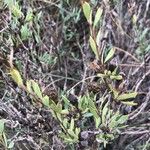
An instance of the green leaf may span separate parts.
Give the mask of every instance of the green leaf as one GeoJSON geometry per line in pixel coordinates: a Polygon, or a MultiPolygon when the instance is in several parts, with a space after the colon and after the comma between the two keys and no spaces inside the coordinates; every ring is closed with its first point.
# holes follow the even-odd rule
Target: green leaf
{"type": "Polygon", "coordinates": [[[93,116],[93,114],[89,112],[88,112],[84,114],[83,113],[83,117],[88,118],[93,116]]]}
{"type": "Polygon", "coordinates": [[[114,99],[116,99],[118,97],[119,91],[118,92],[115,88],[114,89],[110,83],[109,86],[110,89],[113,93],[114,99]]]}
{"type": "Polygon", "coordinates": [[[122,101],[122,103],[127,105],[130,106],[136,106],[138,104],[132,101],[122,101]]]}
{"type": "Polygon", "coordinates": [[[42,102],[45,106],[49,107],[50,105],[50,101],[48,96],[47,95],[42,98],[42,102]]]}
{"type": "Polygon", "coordinates": [[[0,119],[0,135],[1,137],[4,131],[4,126],[5,122],[4,119],[0,119]]]}
{"type": "Polygon", "coordinates": [[[108,108],[108,102],[107,102],[104,107],[102,111],[102,117],[101,115],[102,120],[102,124],[105,125],[107,112],[109,111],[108,108]]]}
{"type": "Polygon", "coordinates": [[[96,118],[95,119],[95,124],[96,128],[98,128],[101,122],[101,121],[100,117],[96,118]]]}
{"type": "Polygon", "coordinates": [[[108,138],[112,140],[115,138],[113,134],[106,134],[106,136],[105,134],[106,138],[108,138]]]}
{"type": "Polygon", "coordinates": [[[89,4],[90,3],[84,2],[82,6],[83,10],[83,12],[87,20],[88,21],[89,21],[91,12],[91,8],[89,4]]]}
{"type": "Polygon", "coordinates": [[[61,114],[62,110],[62,105],[58,103],[57,106],[54,101],[51,101],[52,104],[50,106],[51,109],[55,112],[59,114],[61,114]]]}
{"type": "Polygon", "coordinates": [[[63,119],[62,118],[62,117],[60,113],[56,113],[57,117],[57,118],[61,123],[63,119]]]}
{"type": "Polygon", "coordinates": [[[121,126],[119,125],[123,125],[128,119],[128,115],[123,115],[119,114],[119,111],[118,111],[111,117],[110,122],[108,125],[111,130],[117,128],[121,126]]]}
{"type": "Polygon", "coordinates": [[[26,83],[26,87],[29,93],[33,92],[32,91],[32,85],[31,80],[27,80],[26,83]]]}
{"type": "Polygon", "coordinates": [[[73,132],[69,131],[70,134],[66,134],[62,132],[58,135],[63,139],[64,139],[64,142],[67,143],[72,144],[78,141],[78,140],[74,138],[74,134],[75,135],[73,132]],[[70,137],[70,135],[71,135],[71,136],[70,137]]]}
{"type": "Polygon", "coordinates": [[[42,93],[40,88],[38,84],[33,80],[32,81],[32,85],[34,92],[38,97],[38,98],[42,99],[42,93]]]}
{"type": "Polygon", "coordinates": [[[10,68],[10,73],[13,80],[17,83],[19,87],[22,87],[23,85],[23,81],[21,76],[19,72],[16,68],[12,68],[11,70],[10,68]]]}
{"type": "Polygon", "coordinates": [[[12,12],[15,17],[20,18],[23,16],[23,13],[22,13],[20,8],[19,7],[18,2],[17,4],[10,6],[10,8],[12,12]]]}
{"type": "Polygon", "coordinates": [[[64,138],[64,142],[66,143],[73,144],[75,142],[73,138],[72,140],[69,136],[68,138],[64,138]]]}
{"type": "Polygon", "coordinates": [[[69,113],[68,109],[63,109],[61,112],[61,114],[65,115],[69,114],[69,113]]]}
{"type": "Polygon", "coordinates": [[[74,138],[76,138],[73,140],[78,139],[78,137],[72,130],[68,129],[68,133],[74,138]]]}
{"type": "Polygon", "coordinates": [[[117,120],[116,122],[117,118],[119,117],[119,111],[118,111],[114,114],[113,115],[110,119],[110,121],[108,125],[110,129],[112,129],[116,127],[117,126],[117,122],[116,124],[117,120]]]}
{"type": "Polygon", "coordinates": [[[110,79],[115,80],[113,79],[118,80],[122,80],[124,78],[120,75],[110,75],[110,79]]]}
{"type": "Polygon", "coordinates": [[[91,25],[92,23],[92,9],[91,11],[88,23],[91,25]]]}
{"type": "Polygon", "coordinates": [[[99,47],[100,42],[100,38],[102,33],[102,30],[100,28],[99,30],[96,37],[96,42],[99,47]]]}
{"type": "Polygon", "coordinates": [[[74,120],[75,119],[71,118],[70,127],[69,129],[73,131],[74,129],[74,120]]]}
{"type": "Polygon", "coordinates": [[[100,73],[99,74],[98,72],[97,77],[103,78],[107,77],[107,75],[100,73]]]}
{"type": "Polygon", "coordinates": [[[115,53],[115,48],[114,47],[112,48],[111,49],[108,53],[104,61],[104,63],[105,63],[112,58],[115,53]]]}
{"type": "Polygon", "coordinates": [[[62,99],[66,105],[69,105],[67,106],[71,105],[71,104],[66,95],[62,95],[62,99]]]}
{"type": "Polygon", "coordinates": [[[61,103],[57,103],[56,107],[57,105],[57,112],[60,113],[62,112],[62,104],[61,103]]]}
{"type": "Polygon", "coordinates": [[[132,21],[134,25],[137,23],[137,19],[138,19],[137,15],[134,14],[132,18],[132,21]]]}
{"type": "Polygon", "coordinates": [[[66,118],[65,117],[63,121],[63,125],[66,129],[68,125],[68,119],[66,118]]]}
{"type": "Polygon", "coordinates": [[[94,28],[100,20],[103,10],[101,7],[99,7],[96,13],[94,23],[94,28]]]}
{"type": "Polygon", "coordinates": [[[78,135],[79,135],[80,131],[80,128],[75,128],[75,134],[78,135]]]}
{"type": "Polygon", "coordinates": [[[4,0],[4,4],[8,6],[9,7],[11,7],[14,3],[14,1],[12,0],[4,0]]]}
{"type": "Polygon", "coordinates": [[[99,54],[98,53],[96,44],[93,38],[92,37],[91,35],[90,37],[90,41],[89,39],[90,45],[91,47],[93,52],[94,52],[95,55],[97,60],[99,59],[99,54]]]}
{"type": "Polygon", "coordinates": [[[50,108],[55,112],[57,112],[57,106],[54,101],[50,101],[53,103],[50,104],[50,108]]]}
{"type": "Polygon", "coordinates": [[[100,143],[103,143],[104,145],[105,148],[108,143],[108,141],[105,136],[106,136],[106,135],[102,133],[103,134],[98,134],[96,137],[96,141],[100,143]]]}
{"type": "Polygon", "coordinates": [[[31,35],[31,31],[29,29],[27,24],[23,25],[21,27],[20,33],[21,31],[21,39],[23,40],[27,40],[31,35]]]}
{"type": "Polygon", "coordinates": [[[82,112],[86,111],[88,106],[88,97],[85,95],[81,97],[79,97],[78,106],[79,109],[83,111],[82,112]]]}
{"type": "Polygon", "coordinates": [[[25,19],[25,22],[29,22],[33,20],[33,12],[32,8],[29,8],[25,19]]]}
{"type": "Polygon", "coordinates": [[[121,100],[119,101],[126,100],[131,98],[135,98],[136,97],[138,93],[136,92],[132,92],[130,93],[122,94],[117,97],[117,100],[121,100]]]}
{"type": "Polygon", "coordinates": [[[14,143],[15,142],[11,141],[8,146],[8,149],[12,149],[14,147],[14,143]]]}
{"type": "Polygon", "coordinates": [[[117,67],[113,70],[112,75],[117,75],[117,73],[118,67],[117,67]]]}
{"type": "Polygon", "coordinates": [[[95,105],[95,104],[92,99],[89,98],[88,101],[89,99],[89,109],[91,113],[92,113],[95,118],[96,118],[100,117],[98,115],[97,109],[95,105]]]}
{"type": "Polygon", "coordinates": [[[142,41],[145,37],[148,32],[149,34],[149,28],[145,28],[144,30],[140,35],[139,39],[142,41]]]}
{"type": "Polygon", "coordinates": [[[121,115],[119,119],[117,120],[117,124],[120,125],[125,123],[128,119],[128,115],[121,115]]]}
{"type": "Polygon", "coordinates": [[[3,131],[3,136],[2,134],[4,142],[6,147],[7,147],[7,138],[5,133],[3,131]]]}
{"type": "Polygon", "coordinates": [[[89,104],[89,109],[90,111],[93,115],[95,121],[95,125],[97,129],[99,125],[101,120],[100,119],[99,114],[98,116],[98,111],[95,105],[95,104],[91,98],[90,97],[88,98],[89,104]]]}

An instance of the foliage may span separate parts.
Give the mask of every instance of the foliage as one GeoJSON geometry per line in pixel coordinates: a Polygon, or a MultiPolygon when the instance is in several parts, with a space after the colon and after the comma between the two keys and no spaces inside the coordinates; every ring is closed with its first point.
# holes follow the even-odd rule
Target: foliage
{"type": "MultiPolygon", "coordinates": [[[[129,2],[126,7],[123,1],[104,1],[102,2],[94,0],[81,2],[68,0],[46,1],[48,0],[38,1],[4,0],[2,6],[2,24],[0,24],[4,28],[0,32],[1,51],[0,54],[0,79],[1,89],[0,116],[5,119],[0,119],[0,130],[1,142],[0,146],[4,149],[22,149],[25,145],[27,149],[48,149],[52,147],[55,149],[115,149],[122,146],[126,149],[133,146],[138,141],[129,142],[136,137],[144,139],[139,147],[146,149],[149,145],[149,139],[145,142],[148,133],[146,120],[149,116],[148,109],[148,103],[149,94],[147,94],[149,82],[148,78],[149,73],[147,63],[149,59],[149,42],[148,38],[149,26],[144,29],[140,26],[139,17],[132,9],[137,8],[129,2]],[[129,28],[126,24],[126,18],[122,18],[124,12],[122,8],[126,9],[130,19],[132,31],[128,32],[129,28]],[[125,139],[121,144],[122,136],[125,139]],[[125,147],[124,141],[129,144],[125,147]],[[41,137],[35,139],[32,137],[41,137]],[[125,138],[132,137],[129,140],[125,138]],[[142,59],[143,63],[139,64],[142,59]],[[134,69],[135,65],[138,68],[134,69]]],[[[147,10],[149,5],[147,2],[147,10]]],[[[148,14],[148,10],[144,15],[148,14]]]]}

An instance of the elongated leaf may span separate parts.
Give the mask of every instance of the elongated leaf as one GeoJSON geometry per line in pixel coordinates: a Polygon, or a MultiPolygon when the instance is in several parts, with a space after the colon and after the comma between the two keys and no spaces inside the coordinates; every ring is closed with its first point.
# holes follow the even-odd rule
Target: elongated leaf
{"type": "Polygon", "coordinates": [[[33,79],[32,82],[32,86],[35,93],[41,100],[42,98],[42,93],[40,88],[38,84],[39,83],[36,83],[33,79]]]}
{"type": "Polygon", "coordinates": [[[85,17],[86,17],[87,21],[89,21],[91,12],[91,8],[89,4],[90,3],[84,2],[82,6],[85,17]]]}
{"type": "Polygon", "coordinates": [[[95,119],[95,124],[96,128],[98,128],[101,122],[101,121],[100,117],[96,118],[95,119]]]}
{"type": "Polygon", "coordinates": [[[120,116],[121,117],[117,120],[117,124],[120,125],[124,123],[128,120],[128,115],[124,115],[120,116]]]}
{"type": "Polygon", "coordinates": [[[12,68],[11,70],[10,68],[10,73],[13,80],[17,83],[19,87],[22,87],[23,85],[23,81],[21,76],[18,70],[14,68],[12,68]]]}
{"type": "Polygon", "coordinates": [[[8,149],[12,149],[13,148],[15,143],[12,141],[11,141],[8,146],[8,149]]]}
{"type": "Polygon", "coordinates": [[[92,10],[91,10],[89,20],[88,22],[91,26],[92,24],[92,10]]]}
{"type": "Polygon", "coordinates": [[[4,2],[3,0],[4,4],[8,6],[9,7],[10,7],[14,4],[14,0],[4,0],[4,2]]]}
{"type": "Polygon", "coordinates": [[[70,127],[69,129],[73,131],[74,129],[74,120],[75,119],[71,118],[70,127]]]}
{"type": "Polygon", "coordinates": [[[132,101],[122,101],[123,104],[130,106],[136,106],[138,104],[132,101]]]}
{"type": "Polygon", "coordinates": [[[134,24],[138,23],[137,22],[137,18],[138,19],[137,15],[134,14],[132,18],[133,25],[134,24]]]}
{"type": "Polygon", "coordinates": [[[15,17],[19,18],[23,16],[23,13],[21,11],[21,9],[20,9],[18,4],[14,5],[13,4],[10,8],[12,12],[15,17]]]}
{"type": "Polygon", "coordinates": [[[71,105],[71,104],[66,95],[62,95],[62,99],[67,106],[71,105]]]}
{"type": "Polygon", "coordinates": [[[57,117],[57,118],[61,123],[63,120],[62,115],[60,113],[56,113],[57,117]]]}
{"type": "Polygon", "coordinates": [[[108,124],[110,129],[112,129],[116,127],[117,126],[117,122],[116,124],[117,120],[116,122],[117,118],[119,117],[119,111],[118,111],[114,114],[113,115],[110,120],[109,124],[108,124]]]}
{"type": "Polygon", "coordinates": [[[25,22],[28,22],[33,20],[33,10],[30,8],[29,7],[25,20],[25,22]]]}
{"type": "Polygon", "coordinates": [[[61,112],[61,114],[65,115],[69,114],[69,113],[68,109],[63,109],[61,112]]]}
{"type": "Polygon", "coordinates": [[[100,28],[96,37],[96,42],[99,47],[100,45],[99,46],[100,43],[100,39],[102,32],[100,28]]]}
{"type": "Polygon", "coordinates": [[[80,131],[80,128],[75,128],[75,134],[78,135],[79,135],[80,131]]]}
{"type": "Polygon", "coordinates": [[[98,115],[97,109],[95,105],[95,104],[92,99],[89,98],[88,101],[89,99],[89,109],[91,113],[92,113],[95,118],[96,118],[100,117],[98,115]]]}
{"type": "Polygon", "coordinates": [[[108,108],[108,103],[106,103],[102,111],[102,124],[105,125],[107,112],[109,111],[108,108]]]}
{"type": "Polygon", "coordinates": [[[62,112],[62,104],[61,103],[57,103],[57,110],[60,110],[56,112],[60,113],[62,112]]]}
{"type": "Polygon", "coordinates": [[[89,109],[90,111],[93,115],[95,123],[96,128],[98,128],[101,122],[101,120],[98,114],[98,111],[95,105],[95,104],[91,98],[90,97],[88,98],[89,104],[89,109]]]}
{"type": "Polygon", "coordinates": [[[109,86],[110,89],[113,93],[113,95],[115,99],[118,97],[119,91],[118,91],[113,87],[112,86],[110,83],[109,86]]]}
{"type": "Polygon", "coordinates": [[[29,28],[27,24],[23,25],[21,27],[20,33],[21,31],[21,36],[22,40],[25,40],[29,38],[31,34],[31,30],[30,32],[29,28]]]}
{"type": "Polygon", "coordinates": [[[82,112],[86,111],[86,110],[88,106],[88,99],[85,95],[81,97],[80,96],[78,103],[78,107],[81,111],[82,109],[82,112]]]}
{"type": "Polygon", "coordinates": [[[120,75],[110,75],[110,79],[121,80],[124,78],[120,75]]]}
{"type": "Polygon", "coordinates": [[[5,132],[3,132],[3,136],[2,134],[4,142],[6,147],[8,147],[7,138],[5,132]]]}
{"type": "Polygon", "coordinates": [[[101,7],[99,7],[96,13],[94,23],[94,28],[100,20],[101,16],[103,11],[101,7]]]}
{"type": "Polygon", "coordinates": [[[4,119],[1,119],[0,122],[0,135],[1,137],[4,131],[4,126],[5,122],[4,119]]]}
{"type": "Polygon", "coordinates": [[[27,80],[26,83],[26,87],[29,93],[32,92],[32,85],[31,80],[27,80]]]}
{"type": "Polygon", "coordinates": [[[50,105],[50,101],[48,96],[47,95],[42,98],[42,102],[45,106],[49,107],[50,105]]]}
{"type": "Polygon", "coordinates": [[[111,48],[111,49],[108,53],[104,61],[104,63],[105,63],[111,59],[115,53],[115,48],[111,48]]]}
{"type": "Polygon", "coordinates": [[[99,54],[98,53],[96,44],[93,38],[91,37],[93,36],[90,36],[90,40],[89,40],[91,48],[92,48],[92,50],[94,53],[97,60],[99,59],[99,54]]]}
{"type": "Polygon", "coordinates": [[[88,112],[84,114],[83,113],[83,117],[87,118],[86,117],[88,118],[93,116],[94,115],[90,112],[91,113],[88,112]]]}
{"type": "Polygon", "coordinates": [[[66,118],[65,117],[63,121],[63,125],[66,129],[68,125],[68,119],[66,118]]]}
{"type": "Polygon", "coordinates": [[[133,92],[124,94],[118,96],[117,100],[121,100],[119,101],[126,100],[131,98],[135,98],[136,97],[138,93],[136,92],[133,92]]]}
{"type": "Polygon", "coordinates": [[[61,114],[62,110],[62,106],[63,105],[59,104],[56,105],[54,101],[51,101],[51,103],[50,108],[55,112],[59,114],[61,114]]]}
{"type": "Polygon", "coordinates": [[[143,32],[142,33],[139,38],[141,39],[139,40],[143,40],[145,37],[148,32],[149,34],[149,28],[145,28],[143,32]]]}
{"type": "Polygon", "coordinates": [[[70,144],[71,144],[75,143],[74,139],[73,139],[69,137],[68,138],[64,138],[64,142],[70,144]]]}
{"type": "Polygon", "coordinates": [[[72,130],[68,129],[68,133],[75,139],[73,140],[78,139],[78,137],[72,130]]]}

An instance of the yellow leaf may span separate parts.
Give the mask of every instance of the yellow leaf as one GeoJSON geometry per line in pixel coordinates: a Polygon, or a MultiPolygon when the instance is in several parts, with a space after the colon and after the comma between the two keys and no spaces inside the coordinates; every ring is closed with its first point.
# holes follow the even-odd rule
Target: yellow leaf
{"type": "Polygon", "coordinates": [[[19,87],[22,87],[23,85],[23,81],[21,76],[18,70],[14,68],[12,68],[11,70],[10,68],[10,73],[13,80],[17,83],[19,87]]]}

